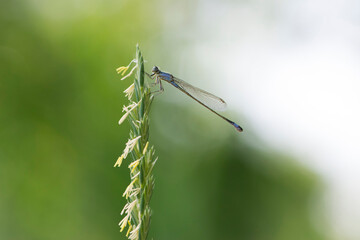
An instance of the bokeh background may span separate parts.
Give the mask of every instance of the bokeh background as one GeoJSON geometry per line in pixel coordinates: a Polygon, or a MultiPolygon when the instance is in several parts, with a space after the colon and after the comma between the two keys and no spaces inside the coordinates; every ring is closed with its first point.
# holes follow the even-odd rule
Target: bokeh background
{"type": "Polygon", "coordinates": [[[170,86],[165,84],[165,92],[155,99],[152,110],[150,140],[155,146],[159,160],[155,169],[156,186],[152,201],[153,217],[150,235],[155,239],[196,239],[311,240],[360,240],[360,176],[359,172],[360,96],[360,4],[354,0],[335,1],[225,0],[146,1],[84,0],[70,1],[15,0],[0,2],[0,240],[125,239],[124,233],[119,233],[120,211],[125,203],[121,196],[129,181],[128,168],[112,168],[128,138],[128,124],[117,125],[125,99],[122,92],[130,84],[130,80],[121,81],[114,69],[134,59],[136,43],[140,43],[148,72],[154,64],[189,82],[224,98],[228,103],[228,111],[224,114],[244,127],[244,133],[239,134],[229,125],[170,86]]]}

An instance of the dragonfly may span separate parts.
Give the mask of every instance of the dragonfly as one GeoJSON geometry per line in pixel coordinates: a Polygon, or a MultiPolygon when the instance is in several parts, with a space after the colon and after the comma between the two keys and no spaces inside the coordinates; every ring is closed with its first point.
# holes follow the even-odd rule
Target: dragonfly
{"type": "Polygon", "coordinates": [[[220,111],[226,109],[226,104],[224,100],[210,93],[199,88],[195,87],[188,83],[176,77],[169,73],[163,72],[155,65],[152,69],[152,74],[147,74],[151,79],[155,80],[155,85],[159,85],[159,90],[155,92],[163,93],[164,89],[162,85],[162,80],[169,83],[209,110],[233,126],[237,131],[242,132],[243,128],[239,125],[218,113],[216,111],[220,111]]]}

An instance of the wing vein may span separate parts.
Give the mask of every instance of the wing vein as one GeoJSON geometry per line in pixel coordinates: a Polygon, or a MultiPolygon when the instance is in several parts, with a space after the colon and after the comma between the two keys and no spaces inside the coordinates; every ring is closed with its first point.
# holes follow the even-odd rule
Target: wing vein
{"type": "Polygon", "coordinates": [[[194,86],[178,78],[174,77],[173,76],[173,80],[177,85],[190,94],[204,104],[209,107],[215,110],[221,111],[225,110],[226,106],[226,102],[222,99],[208,92],[194,86]]]}

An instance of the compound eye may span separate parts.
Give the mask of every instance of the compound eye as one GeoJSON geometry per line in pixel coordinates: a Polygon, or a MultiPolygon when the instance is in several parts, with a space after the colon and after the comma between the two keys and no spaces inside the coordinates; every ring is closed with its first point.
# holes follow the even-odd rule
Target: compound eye
{"type": "Polygon", "coordinates": [[[154,66],[152,69],[153,74],[154,73],[157,73],[159,70],[157,66],[154,66]]]}

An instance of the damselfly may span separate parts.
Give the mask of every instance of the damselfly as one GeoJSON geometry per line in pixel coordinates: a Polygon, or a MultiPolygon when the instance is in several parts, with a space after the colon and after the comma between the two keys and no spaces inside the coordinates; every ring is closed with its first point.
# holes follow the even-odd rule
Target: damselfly
{"type": "Polygon", "coordinates": [[[232,121],[216,112],[215,110],[223,110],[226,108],[226,104],[224,100],[212,94],[191,85],[182,80],[175,77],[171,74],[160,71],[158,67],[154,66],[152,70],[152,74],[147,74],[153,79],[155,79],[155,84],[159,84],[160,87],[159,92],[165,91],[162,85],[162,81],[165,81],[171,84],[178,89],[211,111],[235,127],[237,131],[241,132],[244,130],[240,126],[232,121]]]}

